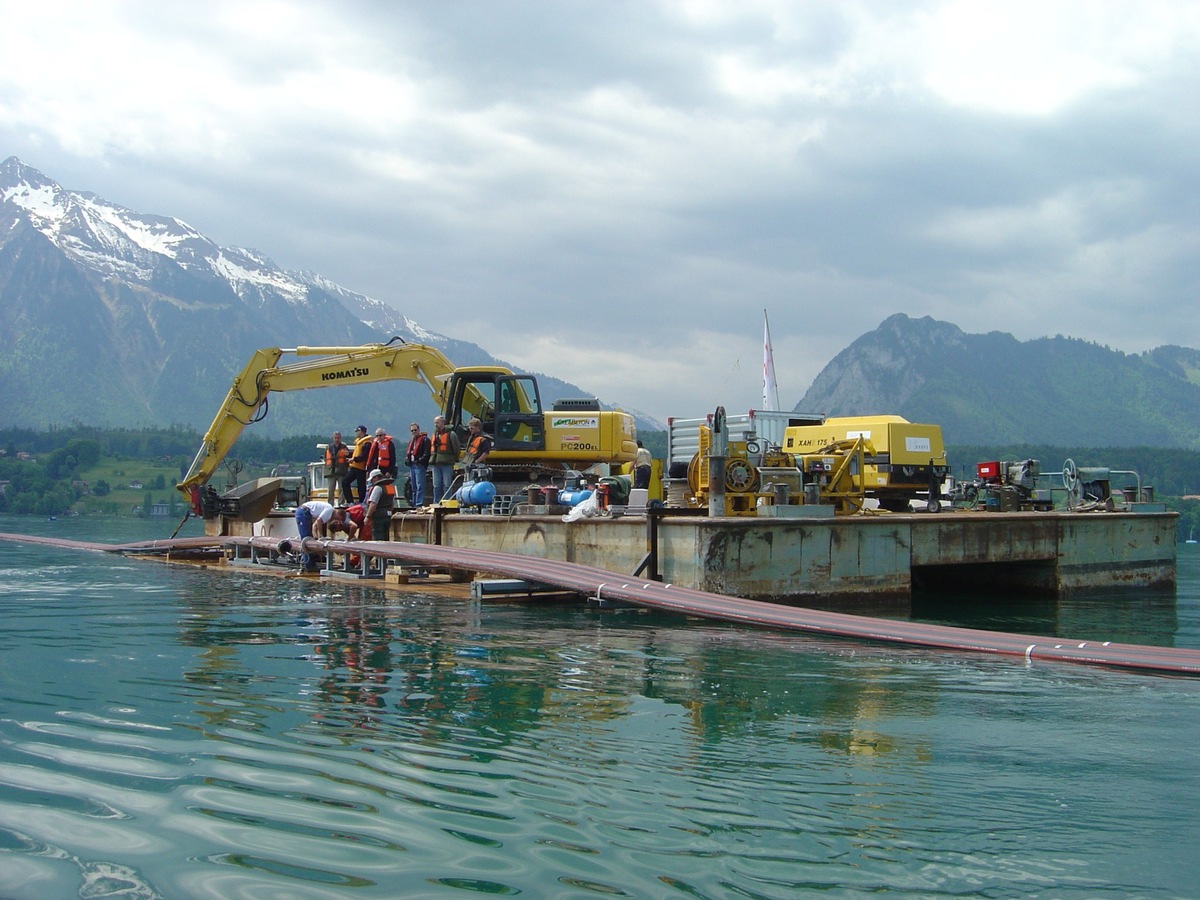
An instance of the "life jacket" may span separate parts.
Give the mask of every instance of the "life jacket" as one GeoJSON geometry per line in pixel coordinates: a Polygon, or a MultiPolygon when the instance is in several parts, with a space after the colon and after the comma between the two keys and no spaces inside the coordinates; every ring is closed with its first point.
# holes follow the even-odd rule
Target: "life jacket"
{"type": "Polygon", "coordinates": [[[390,514],[395,505],[397,494],[394,483],[383,483],[378,485],[382,490],[380,499],[376,506],[374,515],[379,516],[382,512],[386,512],[390,514]]]}
{"type": "Polygon", "coordinates": [[[346,518],[355,523],[358,527],[358,536],[360,540],[368,541],[372,539],[372,525],[371,520],[366,518],[365,513],[365,504],[359,503],[346,507],[346,518]]]}
{"type": "Polygon", "coordinates": [[[368,460],[368,468],[378,468],[385,471],[394,470],[396,463],[394,457],[394,441],[389,435],[375,438],[372,444],[368,460]]]}
{"type": "Polygon", "coordinates": [[[396,490],[393,483],[383,483],[378,485],[381,489],[381,495],[368,526],[368,536],[363,539],[370,540],[390,540],[390,523],[392,514],[396,501],[396,490]]]}
{"type": "Polygon", "coordinates": [[[352,456],[349,464],[351,468],[365,470],[367,469],[367,462],[369,457],[373,439],[369,435],[365,435],[356,439],[352,456]]]}
{"type": "Polygon", "coordinates": [[[472,437],[468,444],[466,450],[466,455],[470,460],[474,461],[485,452],[490,451],[492,444],[490,438],[485,433],[481,432],[472,437]]]}
{"type": "Polygon", "coordinates": [[[336,445],[331,444],[326,447],[325,456],[325,475],[330,476],[344,475],[348,470],[351,450],[344,442],[336,445]]]}
{"type": "Polygon", "coordinates": [[[430,436],[431,442],[431,463],[438,465],[450,465],[456,461],[452,434],[448,429],[441,432],[435,432],[430,436]]]}
{"type": "Polygon", "coordinates": [[[430,445],[429,436],[423,432],[419,432],[416,436],[411,439],[407,447],[406,460],[409,463],[416,463],[422,465],[428,463],[430,452],[430,445]]]}

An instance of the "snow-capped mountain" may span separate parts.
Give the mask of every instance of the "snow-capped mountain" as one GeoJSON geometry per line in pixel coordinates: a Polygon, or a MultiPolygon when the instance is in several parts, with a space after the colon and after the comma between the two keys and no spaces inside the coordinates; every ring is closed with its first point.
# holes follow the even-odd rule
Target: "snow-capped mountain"
{"type": "Polygon", "coordinates": [[[269,285],[288,291],[295,287],[270,269],[269,262],[235,249],[227,252],[179,219],[136,213],[88,193],[68,191],[12,156],[0,166],[0,196],[25,211],[29,222],[59,247],[71,253],[98,272],[130,281],[149,284],[163,256],[186,268],[199,267],[228,275],[230,281],[269,285]]]}
{"type": "MultiPolygon", "coordinates": [[[[68,190],[12,156],[0,166],[0,424],[39,427],[74,421],[100,426],[182,425],[206,427],[232,380],[255,349],[265,346],[354,345],[400,338],[439,347],[458,365],[503,364],[478,346],[427,330],[389,305],[346,289],[315,273],[282,270],[260,251],[222,246],[176,218],[131,211],[88,192],[68,190]]],[[[271,434],[320,433],[368,422],[394,428],[411,419],[424,421],[432,417],[428,395],[420,386],[406,382],[333,391],[302,392],[275,397],[273,415],[260,428],[271,434]]],[[[583,395],[582,390],[557,379],[541,377],[545,399],[583,395]]]]}
{"type": "Polygon", "coordinates": [[[284,271],[260,251],[245,248],[223,247],[179,219],[131,211],[88,192],[69,191],[13,156],[0,165],[0,198],[23,210],[27,221],[53,243],[99,275],[153,288],[166,261],[197,276],[221,279],[246,303],[263,303],[280,299],[293,304],[307,304],[314,289],[339,299],[364,322],[383,332],[398,328],[423,342],[445,341],[446,337],[421,328],[379,301],[351,292],[316,274],[284,271]]]}

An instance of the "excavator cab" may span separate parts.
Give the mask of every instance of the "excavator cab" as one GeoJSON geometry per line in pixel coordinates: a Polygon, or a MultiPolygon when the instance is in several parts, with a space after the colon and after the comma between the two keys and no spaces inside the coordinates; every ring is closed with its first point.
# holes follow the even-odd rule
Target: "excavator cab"
{"type": "Polygon", "coordinates": [[[536,378],[528,375],[515,375],[493,371],[456,371],[451,377],[446,414],[447,426],[457,432],[461,440],[466,442],[468,433],[467,425],[472,417],[478,417],[483,424],[483,431],[493,437],[494,451],[515,450],[545,450],[545,421],[536,378]]]}

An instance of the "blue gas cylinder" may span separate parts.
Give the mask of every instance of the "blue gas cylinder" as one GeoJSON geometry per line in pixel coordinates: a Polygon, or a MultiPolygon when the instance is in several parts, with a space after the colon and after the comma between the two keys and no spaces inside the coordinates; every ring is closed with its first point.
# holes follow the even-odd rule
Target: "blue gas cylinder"
{"type": "Polygon", "coordinates": [[[583,490],[563,490],[558,493],[558,504],[564,506],[573,507],[587,499],[592,495],[592,491],[588,488],[583,490]]]}
{"type": "Polygon", "coordinates": [[[454,499],[464,506],[486,506],[491,504],[496,494],[496,487],[490,482],[484,481],[466,483],[454,494],[454,499]]]}

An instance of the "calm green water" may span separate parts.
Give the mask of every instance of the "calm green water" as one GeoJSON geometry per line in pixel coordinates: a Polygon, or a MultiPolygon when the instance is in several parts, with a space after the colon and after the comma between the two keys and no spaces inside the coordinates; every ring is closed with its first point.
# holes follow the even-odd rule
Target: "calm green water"
{"type": "MultiPolygon", "coordinates": [[[[212,573],[96,554],[0,543],[0,896],[18,898],[125,897],[201,898],[438,897],[502,894],[532,897],[788,897],[883,892],[921,897],[1194,897],[1200,894],[1200,681],[790,637],[639,612],[502,606],[395,596],[368,588],[212,573]]],[[[1200,556],[1181,545],[1179,598],[1123,597],[1121,611],[1086,597],[1061,610],[1016,602],[969,623],[1017,627],[1104,627],[1103,637],[1200,646],[1200,556]]],[[[0,518],[0,530],[116,540],[165,535],[171,525],[0,518]]],[[[921,614],[951,619],[945,604],[921,614]]]]}

